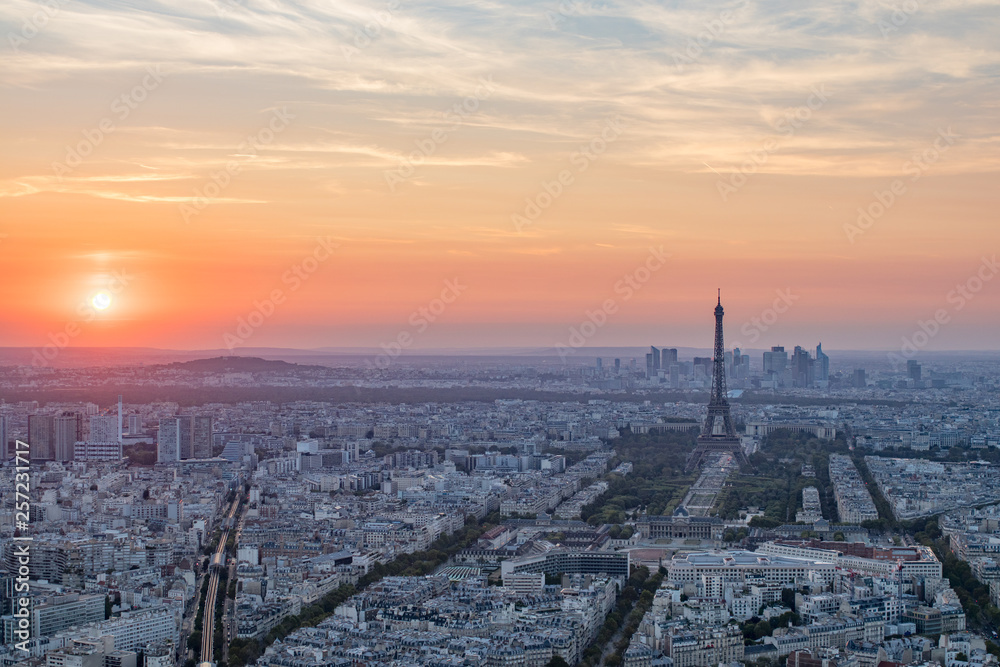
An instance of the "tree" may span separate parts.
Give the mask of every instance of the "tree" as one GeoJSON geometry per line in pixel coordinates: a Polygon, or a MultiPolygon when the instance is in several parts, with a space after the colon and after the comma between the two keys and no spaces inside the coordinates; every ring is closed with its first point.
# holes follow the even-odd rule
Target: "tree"
{"type": "Polygon", "coordinates": [[[551,660],[547,663],[547,667],[570,667],[568,663],[560,656],[554,655],[551,660]]]}
{"type": "Polygon", "coordinates": [[[772,628],[770,624],[767,620],[762,620],[756,624],[754,628],[755,638],[759,639],[763,637],[770,636],[772,632],[772,628]]]}

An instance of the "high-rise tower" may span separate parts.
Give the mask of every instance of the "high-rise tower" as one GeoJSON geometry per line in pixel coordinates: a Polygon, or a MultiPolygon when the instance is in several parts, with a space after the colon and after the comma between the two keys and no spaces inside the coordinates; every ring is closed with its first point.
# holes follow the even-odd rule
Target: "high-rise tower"
{"type": "Polygon", "coordinates": [[[741,467],[749,467],[749,462],[734,428],[727,396],[723,328],[724,309],[721,305],[721,289],[715,312],[715,342],[713,358],[712,390],[706,419],[697,441],[697,446],[688,459],[686,469],[690,471],[702,464],[705,458],[722,454],[731,454],[739,463],[741,467]]]}

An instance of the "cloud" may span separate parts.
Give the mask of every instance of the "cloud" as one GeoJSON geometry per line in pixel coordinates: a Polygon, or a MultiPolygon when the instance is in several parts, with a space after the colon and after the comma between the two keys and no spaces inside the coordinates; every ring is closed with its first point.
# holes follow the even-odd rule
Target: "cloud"
{"type": "MultiPolygon", "coordinates": [[[[168,75],[161,89],[116,130],[129,144],[112,141],[95,160],[128,159],[159,169],[170,163],[183,173],[209,169],[232,158],[246,134],[262,126],[268,108],[286,105],[298,115],[287,132],[248,163],[256,170],[351,169],[370,182],[380,182],[382,168],[400,161],[489,75],[498,89],[464,117],[425,166],[507,168],[563,161],[616,114],[628,118],[627,129],[605,159],[612,163],[688,172],[731,170],[775,130],[775,122],[805,103],[814,86],[827,86],[831,99],[783,143],[762,171],[857,176],[887,173],[939,126],[953,125],[967,138],[941,167],[957,173],[997,169],[997,160],[982,149],[996,140],[994,74],[1000,63],[1000,8],[995,3],[954,0],[935,4],[914,2],[915,10],[899,18],[887,3],[865,0],[806,5],[788,0],[701,3],[512,1],[286,2],[279,0],[185,0],[175,3],[68,2],[13,55],[0,74],[0,91],[23,110],[14,125],[35,130],[39,162],[58,152],[61,141],[45,146],[44,137],[72,136],[91,126],[149,64],[161,64],[168,75]]],[[[17,35],[39,6],[28,0],[13,0],[0,8],[1,28],[17,35]]],[[[5,195],[30,194],[35,173],[24,171],[5,186],[5,195]]],[[[158,179],[117,177],[138,187],[158,179]]]]}

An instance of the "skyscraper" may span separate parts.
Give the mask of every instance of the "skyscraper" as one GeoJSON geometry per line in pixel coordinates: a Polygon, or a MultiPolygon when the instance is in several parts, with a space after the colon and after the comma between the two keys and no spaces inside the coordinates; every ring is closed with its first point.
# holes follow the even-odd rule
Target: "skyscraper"
{"type": "Polygon", "coordinates": [[[661,365],[661,354],[659,349],[651,345],[650,352],[646,354],[647,374],[647,378],[652,379],[658,376],[661,365]]]}
{"type": "Polygon", "coordinates": [[[54,460],[64,462],[74,460],[74,449],[77,442],[83,440],[83,416],[79,413],[66,412],[55,418],[53,423],[54,427],[53,450],[54,460]]]}
{"type": "Polygon", "coordinates": [[[773,346],[770,351],[763,352],[763,372],[765,376],[772,375],[776,375],[780,379],[784,373],[788,366],[788,356],[783,346],[773,346]]]}
{"type": "Polygon", "coordinates": [[[818,343],[816,350],[816,380],[819,382],[829,382],[829,364],[830,366],[829,356],[823,352],[821,343],[818,343]]]}
{"type": "Polygon", "coordinates": [[[3,456],[6,458],[13,455],[13,448],[9,447],[7,425],[7,417],[4,415],[0,415],[0,447],[2,447],[3,456]]]}
{"type": "Polygon", "coordinates": [[[179,421],[178,430],[179,428],[179,459],[185,459],[194,458],[193,443],[193,416],[189,415],[180,415],[175,418],[179,421]]]}
{"type": "Polygon", "coordinates": [[[212,448],[213,417],[205,415],[180,415],[160,420],[158,434],[158,461],[175,461],[196,458],[212,458],[212,448]]]}
{"type": "Polygon", "coordinates": [[[88,441],[109,443],[118,441],[118,417],[110,415],[99,415],[90,417],[90,432],[88,437],[88,441]]]}
{"type": "Polygon", "coordinates": [[[193,416],[192,423],[192,436],[191,434],[192,457],[202,459],[212,457],[213,441],[212,435],[213,431],[213,417],[206,415],[193,416]]]}
{"type": "Polygon", "coordinates": [[[748,356],[742,354],[741,349],[737,347],[733,351],[731,355],[731,365],[730,378],[737,380],[745,380],[749,375],[748,360],[748,356]]]}
{"type": "Polygon", "coordinates": [[[176,417],[160,419],[157,437],[157,463],[167,463],[181,461],[180,420],[176,417]]]}
{"type": "Polygon", "coordinates": [[[28,417],[28,443],[31,449],[31,459],[36,460],[54,460],[55,454],[54,450],[55,432],[54,415],[35,414],[28,417]]]}
{"type": "Polygon", "coordinates": [[[815,363],[806,350],[800,346],[796,346],[794,349],[791,366],[794,385],[798,387],[810,387],[814,384],[815,378],[815,363]]]}

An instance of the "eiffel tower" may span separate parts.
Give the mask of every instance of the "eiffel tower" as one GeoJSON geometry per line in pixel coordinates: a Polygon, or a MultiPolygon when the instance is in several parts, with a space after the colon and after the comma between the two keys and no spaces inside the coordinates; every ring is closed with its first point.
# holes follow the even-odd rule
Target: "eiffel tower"
{"type": "Polygon", "coordinates": [[[685,471],[689,472],[702,464],[706,458],[711,458],[721,454],[731,454],[742,467],[750,468],[750,464],[733,425],[730,408],[727,398],[726,378],[724,358],[723,323],[724,310],[721,304],[721,289],[715,311],[715,342],[713,363],[714,367],[711,396],[708,408],[708,413],[701,432],[697,440],[697,446],[688,459],[685,471]]]}

